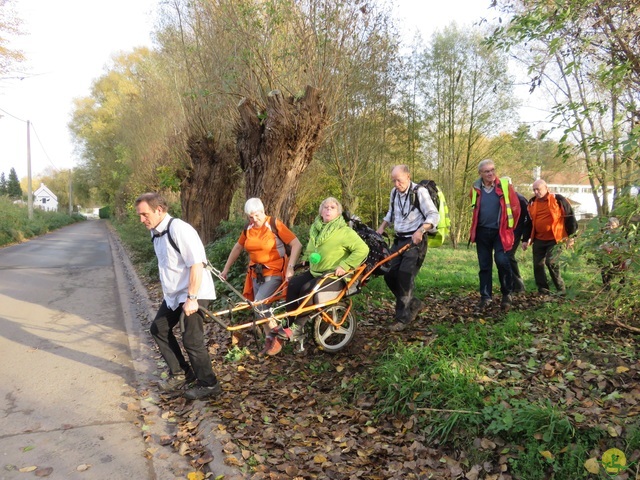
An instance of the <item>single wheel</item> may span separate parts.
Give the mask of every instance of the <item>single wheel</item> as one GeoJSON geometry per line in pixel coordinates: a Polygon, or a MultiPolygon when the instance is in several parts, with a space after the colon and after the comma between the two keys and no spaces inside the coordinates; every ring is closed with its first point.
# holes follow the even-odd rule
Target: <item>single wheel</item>
{"type": "Polygon", "coordinates": [[[342,350],[350,344],[354,337],[357,327],[357,321],[351,310],[347,311],[350,306],[342,303],[338,303],[322,310],[315,318],[314,331],[314,339],[319,348],[329,353],[336,353],[342,350]],[[335,323],[340,325],[346,312],[346,317],[341,325],[337,327],[331,324],[328,320],[329,318],[335,323]]]}

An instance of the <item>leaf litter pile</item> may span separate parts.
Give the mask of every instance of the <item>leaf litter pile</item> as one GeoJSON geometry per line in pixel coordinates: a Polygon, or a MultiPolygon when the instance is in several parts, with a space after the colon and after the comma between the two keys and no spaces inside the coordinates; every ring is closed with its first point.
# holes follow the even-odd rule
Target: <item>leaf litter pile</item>
{"type": "MultiPolygon", "coordinates": [[[[378,357],[395,341],[430,343],[433,339],[432,323],[436,317],[439,324],[482,323],[489,328],[504,317],[497,306],[481,315],[475,309],[477,297],[448,299],[428,298],[429,307],[411,327],[400,333],[388,332],[394,306],[387,304],[358,314],[358,330],[352,343],[344,352],[332,355],[319,351],[309,339],[306,353],[296,355],[288,345],[275,357],[258,355],[261,348],[248,331],[237,341],[215,324],[206,324],[210,352],[216,373],[223,387],[223,393],[218,399],[190,402],[179,396],[159,395],[159,405],[164,418],[172,418],[176,425],[175,433],[160,438],[159,443],[174,448],[189,458],[193,471],[188,478],[261,479],[475,479],[509,480],[507,445],[498,438],[478,438],[473,443],[473,449],[485,451],[483,464],[472,464],[469,452],[430,443],[419,420],[420,410],[407,417],[384,415],[375,418],[376,392],[371,385],[361,384],[359,389],[345,388],[367,378],[378,357]],[[214,456],[210,443],[212,438],[223,445],[219,460],[238,471],[235,475],[220,475],[211,467],[214,456]],[[230,355],[240,350],[249,353],[230,360],[230,355]]],[[[581,426],[597,426],[607,431],[612,440],[621,434],[624,420],[640,414],[640,361],[625,362],[603,350],[579,348],[586,338],[574,335],[572,345],[563,345],[574,354],[561,363],[558,359],[559,346],[563,341],[559,332],[557,339],[549,338],[524,352],[521,358],[508,358],[499,363],[492,359],[486,366],[490,381],[516,384],[530,401],[550,400],[554,404],[562,403],[568,415],[580,421],[581,426]]],[[[584,333],[603,342],[633,343],[632,336],[606,325],[600,331],[584,333]]],[[[538,309],[541,300],[533,295],[520,296],[514,309],[538,309]]],[[[638,451],[628,461],[638,461],[638,451]]]]}

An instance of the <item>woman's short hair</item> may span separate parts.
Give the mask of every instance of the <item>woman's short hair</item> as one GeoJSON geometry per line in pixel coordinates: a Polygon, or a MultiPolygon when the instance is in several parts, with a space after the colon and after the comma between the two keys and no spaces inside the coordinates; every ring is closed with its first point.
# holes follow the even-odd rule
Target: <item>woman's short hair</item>
{"type": "Polygon", "coordinates": [[[246,201],[244,207],[244,211],[247,216],[255,212],[260,212],[264,213],[264,206],[262,202],[259,198],[251,198],[246,201]]]}
{"type": "Polygon", "coordinates": [[[338,210],[339,215],[342,215],[343,211],[343,208],[341,204],[336,198],[332,197],[328,197],[322,201],[319,208],[319,212],[320,216],[322,214],[322,210],[326,203],[332,203],[336,205],[338,210]]]}

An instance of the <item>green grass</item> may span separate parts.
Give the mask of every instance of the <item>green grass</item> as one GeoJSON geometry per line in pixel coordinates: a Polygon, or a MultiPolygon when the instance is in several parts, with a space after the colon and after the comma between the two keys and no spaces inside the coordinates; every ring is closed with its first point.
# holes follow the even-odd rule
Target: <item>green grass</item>
{"type": "Polygon", "coordinates": [[[28,209],[26,205],[14,204],[12,200],[5,196],[0,196],[0,235],[0,246],[8,245],[14,243],[18,243],[33,237],[45,234],[59,228],[85,219],[82,215],[76,214],[71,216],[60,212],[48,212],[34,207],[32,220],[28,219],[28,209]]]}
{"type": "MultiPolygon", "coordinates": [[[[482,319],[470,317],[463,321],[440,320],[429,316],[430,343],[423,340],[392,342],[370,369],[365,370],[342,384],[341,401],[350,404],[363,394],[375,395],[375,418],[380,419],[385,416],[414,418],[429,441],[467,452],[471,460],[481,463],[492,453],[472,446],[476,438],[499,438],[505,445],[500,451],[507,459],[512,477],[533,480],[551,478],[588,478],[583,464],[601,445],[618,446],[630,454],[640,447],[640,431],[637,424],[628,425],[622,437],[612,441],[601,428],[588,422],[560,397],[558,403],[551,403],[545,391],[536,392],[528,382],[537,378],[537,388],[568,388],[574,377],[574,372],[564,371],[562,381],[540,380],[541,370],[547,362],[566,364],[577,358],[588,360],[605,375],[616,376],[610,366],[594,365],[601,357],[633,362],[637,355],[637,337],[613,338],[600,332],[599,328],[611,319],[608,307],[618,301],[610,295],[631,295],[630,290],[603,295],[597,266],[571,250],[563,254],[563,275],[568,289],[567,300],[537,304],[534,308],[516,309],[498,318],[482,319]]],[[[478,297],[478,267],[475,249],[442,247],[430,250],[416,281],[416,294],[430,303],[463,301],[472,302],[478,297]]],[[[134,252],[134,260],[149,274],[157,266],[147,231],[140,225],[116,225],[122,237],[134,252]]],[[[360,294],[353,297],[355,311],[367,316],[375,308],[392,306],[393,298],[382,277],[373,277],[360,294]]],[[[208,258],[220,270],[244,225],[240,222],[225,222],[220,227],[217,240],[206,247],[208,258]]],[[[535,291],[530,252],[519,251],[517,255],[527,291],[535,291]]],[[[615,391],[591,387],[584,392],[604,407],[616,398],[615,391]]],[[[234,266],[230,279],[237,288],[241,288],[247,261],[241,257],[234,266]]],[[[315,359],[306,366],[310,372],[322,373],[331,364],[326,359],[315,359]]],[[[499,292],[497,273],[494,268],[494,291],[499,292]]],[[[234,352],[232,360],[242,356],[242,352],[234,352]]],[[[224,287],[216,281],[218,290],[224,293],[224,287]]],[[[636,288],[631,280],[625,289],[636,288]]]]}

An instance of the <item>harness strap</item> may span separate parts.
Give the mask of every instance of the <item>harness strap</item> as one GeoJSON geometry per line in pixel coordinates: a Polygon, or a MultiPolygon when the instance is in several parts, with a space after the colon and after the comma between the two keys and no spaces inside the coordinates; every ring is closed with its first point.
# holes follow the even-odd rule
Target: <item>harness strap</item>
{"type": "Polygon", "coordinates": [[[173,222],[174,218],[173,216],[169,221],[167,227],[162,233],[153,234],[151,241],[153,244],[156,238],[160,238],[165,235],[167,235],[170,245],[181,255],[181,251],[172,237],[170,231],[171,223],[173,222]]]}

